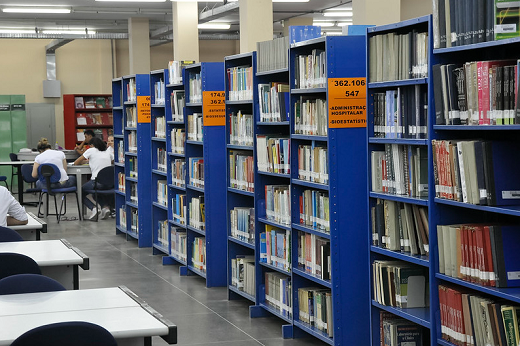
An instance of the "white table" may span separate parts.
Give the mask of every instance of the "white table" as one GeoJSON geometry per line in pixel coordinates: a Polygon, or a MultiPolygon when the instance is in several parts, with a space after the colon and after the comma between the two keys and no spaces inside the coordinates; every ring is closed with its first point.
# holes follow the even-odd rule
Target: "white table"
{"type": "Polygon", "coordinates": [[[8,227],[18,232],[22,236],[24,240],[41,240],[41,233],[47,233],[47,223],[43,220],[39,218],[31,212],[27,212],[28,223],[24,225],[9,225],[8,227]]]}
{"type": "Polygon", "coordinates": [[[10,242],[0,243],[0,253],[9,252],[23,254],[35,260],[41,268],[42,274],[50,277],[60,282],[66,289],[79,289],[79,267],[85,270],[89,270],[89,258],[78,249],[74,247],[64,239],[59,240],[30,241],[16,242],[10,242]]]}
{"type": "Polygon", "coordinates": [[[29,330],[45,324],[70,321],[85,321],[97,324],[108,330],[116,339],[119,346],[151,345],[151,336],[160,336],[171,345],[177,342],[177,329],[175,325],[164,318],[147,304],[125,287],[107,288],[72,291],[49,292],[5,295],[0,297],[0,346],[9,345],[20,335],[29,330]]]}
{"type": "MultiPolygon", "coordinates": [[[[89,165],[88,164],[80,165],[73,165],[69,164],[67,167],[67,174],[70,175],[76,175],[77,185],[77,189],[78,197],[80,205],[82,204],[82,187],[84,183],[83,180],[83,176],[90,175],[91,175],[91,170],[89,165]]],[[[81,208],[81,209],[83,213],[83,208],[81,208]]]]}
{"type": "MultiPolygon", "coordinates": [[[[35,157],[40,154],[38,151],[33,151],[29,152],[18,152],[17,155],[18,160],[28,161],[32,161],[34,162],[35,157]]],[[[63,154],[64,153],[67,160],[74,160],[78,158],[79,154],[74,150],[63,150],[63,154]]]]}

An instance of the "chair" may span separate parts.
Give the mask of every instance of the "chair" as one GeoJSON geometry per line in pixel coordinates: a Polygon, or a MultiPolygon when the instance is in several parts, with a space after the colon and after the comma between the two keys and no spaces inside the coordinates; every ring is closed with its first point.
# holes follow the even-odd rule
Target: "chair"
{"type": "Polygon", "coordinates": [[[45,215],[48,215],[49,199],[49,195],[54,196],[54,201],[58,224],[60,221],[60,217],[66,213],[66,198],[66,194],[70,193],[74,193],[76,197],[79,218],[81,221],[81,212],[80,208],[78,195],[76,186],[61,188],[62,187],[52,188],[52,184],[58,183],[61,176],[60,171],[56,165],[52,164],[43,164],[38,167],[38,171],[40,179],[44,182],[45,186],[42,190],[40,198],[40,206],[44,195],[46,195],[46,208],[45,215]],[[62,194],[62,195],[59,213],[57,207],[56,194],[62,194]],[[65,209],[63,210],[64,203],[65,205],[65,209]]]}
{"type": "MultiPolygon", "coordinates": [[[[20,167],[21,171],[22,177],[25,182],[29,184],[31,184],[32,187],[25,190],[24,193],[39,193],[41,198],[41,189],[35,187],[35,183],[39,180],[36,178],[32,177],[33,164],[25,164],[20,167]]],[[[34,203],[32,202],[27,203],[27,202],[24,204],[30,204],[35,206],[39,206],[39,202],[34,203]]],[[[38,215],[40,218],[40,210],[38,210],[38,215]]]]}
{"type": "MultiPolygon", "coordinates": [[[[107,166],[99,171],[95,179],[94,189],[88,190],[84,190],[85,197],[88,194],[93,194],[96,204],[98,199],[98,194],[107,195],[115,195],[114,184],[115,179],[114,176],[114,166],[107,166]],[[98,189],[97,186],[99,184],[109,188],[103,189],[98,189]]],[[[97,213],[94,221],[98,222],[98,217],[99,213],[97,213]]]]}
{"type": "Polygon", "coordinates": [[[37,327],[26,332],[14,340],[11,346],[52,346],[61,345],[66,346],[70,345],[79,346],[117,346],[117,342],[110,332],[98,325],[92,323],[80,321],[72,321],[68,322],[62,322],[54,323],[37,327]]]}
{"type": "Polygon", "coordinates": [[[42,274],[39,265],[31,258],[25,255],[16,253],[9,253],[0,253],[0,279],[13,275],[20,274],[42,274]]]}
{"type": "Polygon", "coordinates": [[[9,189],[9,187],[7,183],[7,177],[5,176],[0,176],[0,182],[3,182],[4,183],[6,188],[9,189]]]}
{"type": "Polygon", "coordinates": [[[17,274],[1,279],[0,280],[0,295],[14,294],[31,293],[43,292],[66,291],[65,287],[57,281],[44,275],[32,274],[17,274]]]}
{"type": "Polygon", "coordinates": [[[0,226],[0,242],[11,242],[24,241],[23,237],[17,232],[16,231],[9,228],[0,226]]]}
{"type": "MultiPolygon", "coordinates": [[[[18,176],[19,168],[18,166],[13,166],[15,165],[11,166],[12,170],[11,183],[11,191],[13,191],[12,187],[13,185],[13,181],[15,176],[18,176]]],[[[19,161],[17,157],[17,154],[13,153],[10,153],[9,155],[11,163],[12,162],[19,161]]]]}

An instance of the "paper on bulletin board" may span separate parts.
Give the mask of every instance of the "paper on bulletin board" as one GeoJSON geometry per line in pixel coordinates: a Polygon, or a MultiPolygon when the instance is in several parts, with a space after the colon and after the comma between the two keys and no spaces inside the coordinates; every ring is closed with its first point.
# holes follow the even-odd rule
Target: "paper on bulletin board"
{"type": "Polygon", "coordinates": [[[150,96],[137,96],[137,103],[138,119],[138,123],[151,123],[151,100],[150,96]]]}
{"type": "Polygon", "coordinates": [[[225,126],[226,119],[225,114],[225,91],[203,91],[203,126],[225,126]]]}
{"type": "Polygon", "coordinates": [[[328,96],[329,118],[329,128],[359,128],[367,126],[366,101],[366,78],[328,78],[328,96]]]}

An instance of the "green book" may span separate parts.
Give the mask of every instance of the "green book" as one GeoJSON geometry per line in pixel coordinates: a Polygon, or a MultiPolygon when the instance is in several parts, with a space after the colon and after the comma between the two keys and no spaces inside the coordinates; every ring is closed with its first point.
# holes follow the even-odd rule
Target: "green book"
{"type": "Polygon", "coordinates": [[[520,36],[520,1],[500,0],[495,0],[495,40],[511,38],[520,36]]]}
{"type": "Polygon", "coordinates": [[[505,332],[506,336],[507,346],[517,346],[517,338],[518,328],[515,308],[511,306],[502,306],[501,310],[503,319],[505,332]]]}

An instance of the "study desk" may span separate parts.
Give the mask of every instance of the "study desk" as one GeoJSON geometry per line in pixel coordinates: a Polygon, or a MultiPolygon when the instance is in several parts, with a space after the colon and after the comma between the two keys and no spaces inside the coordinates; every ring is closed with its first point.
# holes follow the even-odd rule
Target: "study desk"
{"type": "Polygon", "coordinates": [[[50,277],[58,281],[67,289],[79,289],[79,267],[85,270],[89,270],[89,258],[78,249],[74,247],[64,239],[59,240],[28,241],[16,242],[10,242],[0,243],[0,253],[9,252],[23,254],[35,260],[41,268],[42,274],[50,277]]]}
{"type": "Polygon", "coordinates": [[[9,345],[20,335],[27,331],[42,325],[53,323],[71,321],[84,321],[97,324],[108,330],[116,339],[119,346],[151,345],[151,336],[160,336],[170,344],[175,344],[177,340],[177,328],[173,323],[165,319],[145,302],[123,285],[119,287],[92,289],[73,291],[48,292],[4,295],[0,297],[0,346],[9,345]]]}
{"type": "Polygon", "coordinates": [[[43,220],[39,218],[31,212],[27,212],[28,223],[24,225],[9,225],[8,227],[18,232],[22,236],[24,240],[41,240],[41,233],[47,233],[47,223],[43,220]]]}
{"type": "Polygon", "coordinates": [[[33,161],[0,161],[0,166],[18,166],[18,170],[17,179],[18,200],[21,205],[25,204],[24,203],[23,198],[23,178],[21,172],[21,166],[24,164],[31,164],[35,162],[33,161]]]}
{"type": "MultiPolygon", "coordinates": [[[[35,162],[34,161],[35,157],[41,153],[37,151],[31,151],[29,152],[18,152],[17,155],[18,160],[29,161],[35,162]]],[[[64,154],[67,161],[74,160],[78,158],[79,154],[74,150],[62,150],[64,154]]]]}

